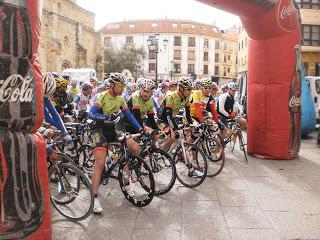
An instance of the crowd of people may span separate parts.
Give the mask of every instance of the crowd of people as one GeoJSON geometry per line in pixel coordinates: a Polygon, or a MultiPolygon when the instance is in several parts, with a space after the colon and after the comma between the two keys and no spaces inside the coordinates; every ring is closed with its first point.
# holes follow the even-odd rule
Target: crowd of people
{"type": "MultiPolygon", "coordinates": [[[[187,127],[194,122],[204,123],[205,116],[209,116],[218,126],[223,136],[225,130],[225,126],[228,119],[237,119],[242,129],[246,129],[246,119],[236,115],[242,116],[242,109],[235,96],[238,88],[236,83],[230,82],[224,92],[213,82],[209,79],[195,80],[189,77],[183,77],[176,81],[164,81],[158,85],[152,79],[140,78],[134,82],[130,82],[120,73],[111,73],[107,79],[101,82],[94,78],[80,85],[76,79],[55,78],[49,73],[44,75],[45,88],[45,120],[60,130],[64,136],[66,141],[70,140],[63,124],[68,119],[68,115],[74,115],[74,113],[93,120],[92,129],[92,143],[95,162],[92,177],[92,187],[95,197],[93,212],[100,214],[103,210],[99,201],[99,195],[98,191],[101,180],[101,174],[104,168],[108,152],[107,144],[118,140],[119,133],[124,132],[134,133],[149,132],[155,130],[164,132],[167,137],[162,149],[169,149],[177,137],[174,131],[187,127]],[[177,123],[176,117],[182,114],[186,120],[183,126],[177,123]]],[[[128,150],[133,154],[138,155],[140,150],[139,144],[129,137],[127,141],[128,150]]],[[[190,164],[188,176],[197,177],[200,173],[190,164]]],[[[54,154],[53,150],[48,145],[48,154],[54,154]]],[[[126,191],[130,192],[130,185],[126,191]]],[[[188,141],[193,141],[191,136],[188,141]]]]}

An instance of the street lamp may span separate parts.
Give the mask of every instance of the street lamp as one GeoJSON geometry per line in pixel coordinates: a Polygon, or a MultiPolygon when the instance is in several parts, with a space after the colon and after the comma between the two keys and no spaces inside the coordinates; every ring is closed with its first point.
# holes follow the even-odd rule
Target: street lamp
{"type": "MultiPolygon", "coordinates": [[[[147,43],[149,50],[154,49],[156,55],[155,58],[156,61],[155,66],[155,79],[156,85],[158,82],[158,62],[159,44],[159,38],[160,34],[157,33],[152,36],[149,36],[148,40],[147,38],[147,43]]],[[[165,49],[168,43],[168,39],[164,39],[163,41],[163,45],[165,49]]]]}

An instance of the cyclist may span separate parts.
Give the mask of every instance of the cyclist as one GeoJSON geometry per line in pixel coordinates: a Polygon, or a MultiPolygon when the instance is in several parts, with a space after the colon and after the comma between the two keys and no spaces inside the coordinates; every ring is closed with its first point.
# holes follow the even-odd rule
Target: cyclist
{"type": "MultiPolygon", "coordinates": [[[[218,105],[218,112],[220,116],[221,120],[221,122],[225,124],[226,126],[227,120],[228,119],[233,119],[237,116],[237,112],[239,112],[241,116],[242,114],[242,109],[239,103],[238,104],[235,98],[236,91],[238,90],[238,86],[236,83],[232,82],[228,84],[228,91],[225,93],[219,96],[218,105]]],[[[239,118],[238,117],[237,122],[239,122],[241,129],[246,129],[247,125],[247,121],[243,118],[239,118]]]]}
{"type": "Polygon", "coordinates": [[[166,83],[165,81],[160,84],[158,89],[156,90],[154,94],[154,98],[159,105],[161,105],[161,104],[163,100],[166,95],[167,91],[169,90],[169,86],[167,82],[166,83]]]}
{"type": "Polygon", "coordinates": [[[59,116],[64,116],[65,113],[71,115],[73,114],[73,107],[74,109],[73,101],[73,97],[70,95],[66,93],[67,88],[68,86],[68,82],[66,79],[60,78],[55,78],[56,84],[56,89],[51,98],[51,100],[58,113],[61,115],[59,116]]]}
{"type": "Polygon", "coordinates": [[[91,83],[85,83],[81,85],[82,90],[81,94],[78,94],[75,99],[76,107],[76,109],[80,112],[86,112],[91,104],[90,104],[93,87],[91,83]]]}
{"type": "MultiPolygon", "coordinates": [[[[154,117],[156,112],[154,112],[155,108],[154,103],[152,97],[155,86],[155,82],[150,79],[141,79],[139,86],[139,90],[133,93],[131,97],[127,103],[129,108],[133,115],[141,126],[145,126],[144,129],[149,132],[151,129],[159,130],[154,117]]],[[[128,121],[124,121],[125,128],[127,132],[134,133],[136,132],[132,126],[128,121]]]]}
{"type": "MultiPolygon", "coordinates": [[[[45,121],[60,130],[64,137],[64,141],[68,144],[72,142],[72,138],[71,137],[68,133],[60,116],[54,107],[49,97],[55,92],[56,86],[56,82],[54,78],[51,73],[45,73],[44,75],[43,73],[44,89],[44,111],[45,121]]],[[[47,144],[46,148],[47,150],[47,154],[52,160],[56,159],[58,151],[54,150],[52,145],[48,144],[47,144]]],[[[45,128],[44,131],[46,130],[45,128]]]]}
{"type": "Polygon", "coordinates": [[[123,96],[126,101],[128,101],[131,96],[137,89],[137,84],[135,83],[128,82],[126,86],[126,90],[124,91],[123,96]]]}
{"type": "Polygon", "coordinates": [[[194,90],[191,96],[191,104],[190,109],[191,115],[197,122],[202,123],[204,122],[204,118],[203,114],[204,110],[211,112],[214,120],[218,125],[220,130],[224,130],[224,126],[220,121],[216,108],[216,104],[211,94],[212,90],[212,88],[216,86],[210,79],[206,79],[202,81],[201,86],[201,90],[194,90]]]}
{"type": "MultiPolygon", "coordinates": [[[[128,108],[122,95],[126,84],[126,78],[120,73],[110,73],[109,80],[110,84],[110,88],[99,96],[98,101],[90,108],[89,117],[95,121],[92,136],[94,149],[93,153],[95,160],[92,179],[92,186],[95,196],[94,207],[93,211],[96,213],[101,213],[103,209],[100,204],[98,197],[98,190],[101,179],[101,175],[104,168],[108,151],[107,146],[109,142],[117,141],[118,134],[115,129],[115,123],[114,121],[120,111],[124,114],[133,127],[139,131],[143,130],[128,108]]],[[[130,138],[126,140],[128,145],[129,151],[137,156],[140,150],[139,145],[134,140],[130,138]]]]}
{"type": "Polygon", "coordinates": [[[80,89],[77,87],[78,83],[79,82],[75,79],[71,79],[70,81],[70,85],[68,89],[67,88],[67,92],[70,96],[71,94],[74,100],[79,93],[80,93],[80,89]]]}
{"type": "Polygon", "coordinates": [[[175,81],[170,81],[169,84],[169,91],[168,89],[167,94],[169,93],[177,90],[178,83],[175,81]]]}
{"type": "Polygon", "coordinates": [[[194,90],[201,90],[202,88],[203,81],[199,80],[195,80],[194,83],[194,90]]]}
{"type": "Polygon", "coordinates": [[[179,113],[179,110],[185,108],[186,118],[189,124],[192,124],[192,121],[190,113],[190,97],[193,87],[193,81],[189,78],[181,78],[178,83],[178,90],[168,93],[161,105],[157,114],[159,119],[163,123],[168,127],[174,130],[178,130],[178,126],[176,122],[175,116],[179,113]]]}

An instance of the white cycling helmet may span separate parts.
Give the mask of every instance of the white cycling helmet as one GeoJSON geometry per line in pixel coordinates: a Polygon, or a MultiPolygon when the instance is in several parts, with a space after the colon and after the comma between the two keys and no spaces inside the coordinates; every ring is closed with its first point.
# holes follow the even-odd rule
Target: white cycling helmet
{"type": "Polygon", "coordinates": [[[78,82],[76,79],[71,79],[69,82],[71,86],[77,86],[78,82]]]}
{"type": "Polygon", "coordinates": [[[140,82],[139,87],[140,89],[147,90],[151,90],[155,88],[155,82],[153,80],[149,79],[142,79],[140,82]]]}
{"type": "Polygon", "coordinates": [[[183,77],[178,81],[178,85],[181,87],[186,88],[192,88],[194,87],[193,80],[190,78],[183,77]]]}
{"type": "Polygon", "coordinates": [[[232,90],[238,90],[238,84],[233,82],[231,82],[228,84],[228,88],[232,90]]]}
{"type": "Polygon", "coordinates": [[[44,88],[44,95],[48,97],[52,96],[56,89],[56,81],[54,77],[51,73],[48,72],[43,74],[44,88]]]}
{"type": "Polygon", "coordinates": [[[109,80],[108,78],[109,82],[119,83],[126,84],[127,84],[127,81],[124,75],[120,73],[114,72],[115,73],[110,73],[109,80]]]}

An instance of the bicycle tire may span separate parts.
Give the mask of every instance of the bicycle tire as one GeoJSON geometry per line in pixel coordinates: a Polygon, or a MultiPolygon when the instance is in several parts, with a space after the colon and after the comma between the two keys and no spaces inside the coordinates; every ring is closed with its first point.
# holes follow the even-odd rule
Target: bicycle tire
{"type": "Polygon", "coordinates": [[[208,164],[207,171],[207,177],[214,177],[218,175],[223,170],[225,163],[225,154],[224,149],[222,145],[217,139],[213,138],[205,138],[202,142],[202,144],[204,152],[207,157],[207,166],[208,164]],[[217,155],[217,152],[219,152],[218,156],[216,159],[212,157],[217,155]],[[214,145],[212,146],[208,146],[209,144],[214,145]],[[214,151],[209,151],[214,148],[214,151]],[[211,143],[208,142],[211,141],[211,143]]]}
{"type": "Polygon", "coordinates": [[[239,142],[240,146],[240,150],[243,151],[245,158],[246,163],[248,163],[247,151],[246,150],[245,146],[246,144],[244,143],[243,136],[241,131],[239,131],[238,134],[239,142]]]}
{"type": "Polygon", "coordinates": [[[120,188],[126,199],[132,204],[138,207],[144,207],[150,204],[155,194],[155,181],[153,176],[152,171],[148,165],[141,157],[130,155],[128,160],[120,163],[118,174],[118,177],[120,188]],[[137,193],[141,192],[141,188],[143,192],[141,199],[137,197],[137,193]],[[125,170],[126,166],[130,172],[129,177],[125,170]],[[136,188],[134,193],[132,187],[136,188]],[[142,179],[142,177],[146,177],[148,179],[142,179]],[[130,183],[136,183],[134,185],[130,183]],[[136,177],[136,179],[133,178],[136,177]]]}
{"type": "Polygon", "coordinates": [[[161,195],[163,195],[167,193],[171,190],[175,183],[176,177],[176,171],[175,164],[172,158],[168,153],[163,150],[159,148],[149,148],[148,150],[141,153],[140,155],[144,160],[147,158],[146,162],[150,167],[154,176],[155,180],[155,194],[156,196],[161,195]],[[164,169],[170,169],[164,173],[161,170],[164,169]],[[164,182],[169,176],[169,181],[165,183],[164,182]],[[154,153],[161,155],[156,157],[153,153],[154,153]],[[149,153],[153,155],[151,157],[149,153]]]}
{"type": "MultiPolygon", "coordinates": [[[[86,219],[92,212],[94,204],[94,196],[92,188],[90,183],[86,177],[81,170],[74,166],[70,164],[60,162],[56,167],[52,167],[49,171],[49,179],[51,179],[51,176],[59,176],[58,182],[62,185],[67,184],[63,182],[61,176],[64,176],[65,180],[63,180],[69,184],[68,188],[72,190],[71,194],[75,194],[68,200],[64,201],[53,196],[53,192],[51,189],[51,185],[52,181],[50,181],[50,199],[52,204],[57,211],[63,216],[70,220],[75,221],[80,221],[86,219]],[[77,198],[79,199],[83,197],[78,193],[82,190],[81,187],[83,184],[88,191],[88,195],[89,203],[88,208],[85,209],[83,206],[78,206],[81,204],[75,203],[74,206],[85,211],[79,216],[73,216],[69,213],[75,211],[75,210],[66,205],[73,203],[77,198]],[[66,173],[69,171],[75,173],[76,179],[76,188],[71,187],[70,181],[66,177],[66,173]]],[[[59,183],[58,186],[58,194],[62,192],[59,188],[59,183]]],[[[64,196],[69,196],[67,195],[71,193],[61,193],[66,195],[64,196]]],[[[63,192],[67,189],[65,186],[63,192]]],[[[72,176],[74,175],[69,175],[72,176]]]]}
{"type": "Polygon", "coordinates": [[[183,174],[184,172],[189,171],[189,167],[186,164],[184,158],[178,155],[182,153],[182,143],[178,146],[175,152],[174,151],[173,160],[175,161],[176,167],[177,178],[180,183],[185,186],[189,188],[193,188],[199,186],[205,179],[207,175],[207,161],[205,155],[201,149],[196,145],[191,143],[185,142],[184,143],[186,148],[189,148],[196,149],[197,153],[200,153],[203,162],[200,167],[200,164],[198,158],[195,163],[200,170],[201,170],[202,176],[198,178],[196,178],[200,180],[194,183],[189,183],[184,180],[185,179],[197,179],[189,176],[188,173],[184,177],[183,174]]]}

